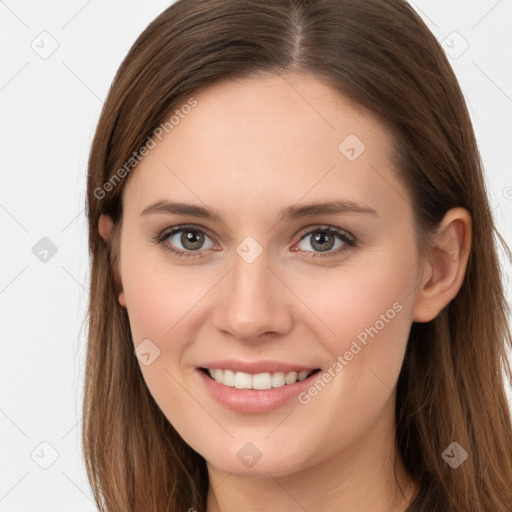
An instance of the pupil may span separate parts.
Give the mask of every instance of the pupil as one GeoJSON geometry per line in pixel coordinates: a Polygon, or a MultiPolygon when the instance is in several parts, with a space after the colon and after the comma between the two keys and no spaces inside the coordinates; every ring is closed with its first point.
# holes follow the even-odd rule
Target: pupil
{"type": "Polygon", "coordinates": [[[203,245],[204,241],[204,236],[202,233],[195,231],[183,231],[181,238],[181,242],[184,247],[190,250],[199,249],[203,245]]]}
{"type": "Polygon", "coordinates": [[[314,236],[312,242],[312,246],[316,249],[320,251],[324,251],[328,250],[332,248],[334,244],[334,238],[332,235],[325,232],[318,232],[314,236]]]}

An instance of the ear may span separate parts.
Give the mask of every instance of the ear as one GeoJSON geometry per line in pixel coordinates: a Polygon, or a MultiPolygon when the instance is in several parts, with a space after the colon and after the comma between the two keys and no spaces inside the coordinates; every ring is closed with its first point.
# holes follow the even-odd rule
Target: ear
{"type": "Polygon", "coordinates": [[[105,214],[101,214],[99,219],[98,226],[98,230],[100,235],[105,242],[109,242],[113,226],[113,222],[111,217],[105,214]]]}
{"type": "MultiPolygon", "coordinates": [[[[108,244],[110,241],[114,224],[111,217],[105,214],[101,214],[98,223],[98,230],[100,235],[104,241],[108,244]]],[[[126,308],[126,300],[125,295],[122,284],[121,276],[118,267],[117,260],[113,265],[114,282],[116,286],[116,290],[118,294],[118,300],[121,305],[126,308]]]]}
{"type": "Polygon", "coordinates": [[[434,242],[422,264],[421,283],[419,288],[417,289],[413,320],[417,322],[428,322],[435,318],[438,314],[457,294],[462,285],[469,257],[472,237],[471,232],[471,215],[465,208],[457,207],[448,211],[442,221],[434,237],[434,242]]]}

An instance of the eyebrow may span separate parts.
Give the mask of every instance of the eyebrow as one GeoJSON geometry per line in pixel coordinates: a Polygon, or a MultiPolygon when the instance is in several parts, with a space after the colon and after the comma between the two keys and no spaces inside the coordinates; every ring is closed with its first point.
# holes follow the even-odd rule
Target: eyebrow
{"type": "MultiPolygon", "coordinates": [[[[334,215],[357,214],[368,214],[378,216],[378,213],[373,209],[364,205],[356,203],[352,201],[338,200],[307,204],[300,206],[295,205],[287,207],[279,212],[277,218],[278,222],[295,220],[316,215],[334,215]]],[[[152,214],[174,214],[197,217],[211,220],[222,223],[224,222],[220,214],[210,208],[192,204],[159,200],[147,206],[140,215],[144,216],[152,214]]]]}

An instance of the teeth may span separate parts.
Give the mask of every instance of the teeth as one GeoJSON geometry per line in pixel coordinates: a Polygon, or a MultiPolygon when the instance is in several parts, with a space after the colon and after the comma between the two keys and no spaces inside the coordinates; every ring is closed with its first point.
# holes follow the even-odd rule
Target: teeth
{"type": "Polygon", "coordinates": [[[304,371],[299,372],[297,376],[297,380],[300,381],[304,380],[309,374],[310,373],[306,370],[302,370],[304,371]]]}
{"type": "MultiPolygon", "coordinates": [[[[235,375],[234,382],[234,387],[238,389],[251,389],[252,387],[252,376],[249,374],[241,372],[237,372],[235,375]]],[[[221,371],[222,373],[222,370],[218,370],[216,371],[221,371]]]]}
{"type": "Polygon", "coordinates": [[[257,374],[252,377],[252,388],[258,390],[262,390],[271,389],[272,385],[271,381],[271,377],[270,373],[259,373],[261,374],[257,374]]]}
{"type": "Polygon", "coordinates": [[[222,374],[222,379],[221,381],[224,385],[232,387],[235,386],[235,372],[231,370],[218,370],[223,373],[222,374]]]}
{"type": "Polygon", "coordinates": [[[271,383],[272,387],[281,387],[285,385],[285,378],[286,374],[284,372],[278,371],[279,372],[274,372],[271,377],[271,383]]]}
{"type": "Polygon", "coordinates": [[[244,389],[265,390],[282,387],[285,385],[290,385],[307,378],[313,371],[304,370],[297,373],[294,371],[286,373],[281,371],[273,372],[266,372],[253,375],[245,372],[236,372],[228,369],[224,370],[220,369],[208,369],[209,374],[215,381],[224,385],[238,389],[244,389]]]}
{"type": "Polygon", "coordinates": [[[293,372],[295,371],[288,373],[285,378],[285,383],[289,385],[290,384],[292,384],[297,381],[297,372],[293,372]]]}

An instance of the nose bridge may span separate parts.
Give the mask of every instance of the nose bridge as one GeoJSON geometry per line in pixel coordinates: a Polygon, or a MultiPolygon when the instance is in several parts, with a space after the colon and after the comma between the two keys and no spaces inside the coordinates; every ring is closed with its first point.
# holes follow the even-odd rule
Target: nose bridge
{"type": "Polygon", "coordinates": [[[269,278],[271,274],[267,267],[269,263],[267,255],[261,255],[254,259],[254,261],[244,259],[244,257],[237,254],[233,262],[233,269],[231,273],[231,294],[233,298],[237,298],[239,302],[248,305],[252,302],[259,304],[263,302],[263,299],[267,299],[269,288],[272,288],[269,278]]]}
{"type": "Polygon", "coordinates": [[[217,329],[230,333],[237,338],[244,339],[256,338],[265,332],[283,333],[291,327],[291,315],[282,299],[283,295],[278,289],[281,285],[267,266],[271,265],[267,252],[256,247],[250,239],[246,244],[241,242],[232,258],[232,269],[224,281],[222,297],[217,306],[214,318],[214,322],[217,329]]]}

